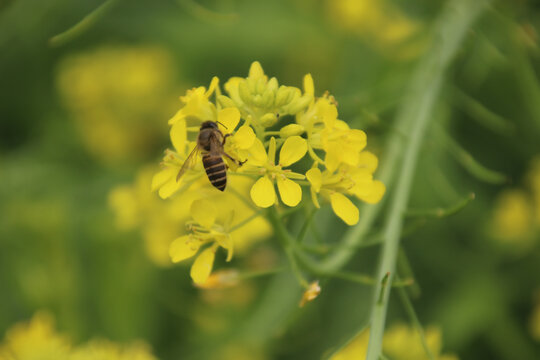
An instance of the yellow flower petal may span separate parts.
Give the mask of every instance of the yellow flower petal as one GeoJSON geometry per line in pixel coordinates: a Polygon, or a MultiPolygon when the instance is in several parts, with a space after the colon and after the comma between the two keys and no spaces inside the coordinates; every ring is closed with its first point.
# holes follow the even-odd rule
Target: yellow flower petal
{"type": "Polygon", "coordinates": [[[170,135],[171,141],[175,148],[178,153],[184,154],[185,150],[185,147],[187,139],[187,134],[186,123],[184,119],[177,121],[171,128],[170,135]]]}
{"type": "Polygon", "coordinates": [[[170,167],[166,167],[168,168],[163,169],[153,176],[151,184],[151,191],[154,191],[161,187],[168,181],[172,178],[175,177],[178,170],[170,167]]]}
{"type": "Polygon", "coordinates": [[[249,149],[253,144],[256,138],[256,136],[253,130],[250,126],[246,125],[242,125],[234,135],[234,141],[238,148],[243,149],[249,149]]]}
{"type": "MultiPolygon", "coordinates": [[[[162,185],[158,192],[159,196],[163,199],[167,199],[180,189],[182,182],[180,181],[176,181],[176,175],[172,175],[174,176],[167,181],[167,182],[162,185]]],[[[177,173],[177,171],[174,172],[177,173]]]]}
{"type": "Polygon", "coordinates": [[[207,229],[211,228],[215,221],[216,215],[216,210],[212,202],[204,199],[194,200],[191,206],[190,213],[193,218],[197,223],[201,225],[207,229]]]}
{"type": "Polygon", "coordinates": [[[372,184],[372,189],[367,195],[359,196],[357,197],[360,199],[370,204],[375,204],[379,202],[382,198],[385,192],[386,188],[384,184],[380,181],[378,180],[374,180],[372,184]]]}
{"type": "Polygon", "coordinates": [[[291,136],[285,140],[280,152],[280,164],[283,166],[288,166],[300,160],[306,154],[307,150],[307,144],[306,140],[299,136],[291,136]]]}
{"type": "Polygon", "coordinates": [[[265,208],[272,206],[275,202],[276,196],[273,184],[267,176],[263,176],[253,185],[250,191],[250,195],[253,201],[256,205],[260,207],[265,208]]]}
{"type": "Polygon", "coordinates": [[[227,255],[226,261],[228,262],[232,259],[234,251],[234,243],[231,237],[227,234],[228,235],[218,235],[214,238],[220,246],[228,250],[227,255]]]}
{"type": "Polygon", "coordinates": [[[287,178],[278,177],[277,184],[281,199],[283,203],[291,207],[298,205],[302,198],[302,191],[300,185],[293,181],[287,178]]]}
{"type": "Polygon", "coordinates": [[[378,165],[378,160],[376,156],[372,153],[367,151],[362,151],[358,156],[358,167],[363,168],[372,173],[377,169],[378,165]]]}
{"type": "Polygon", "coordinates": [[[264,146],[260,140],[258,139],[254,139],[253,145],[249,148],[249,154],[248,161],[249,159],[249,164],[257,166],[262,166],[266,164],[268,160],[268,157],[264,146]]]}
{"type": "Polygon", "coordinates": [[[356,224],[359,219],[359,210],[347,197],[340,193],[335,192],[330,196],[331,204],[333,210],[335,214],[343,220],[346,224],[350,226],[356,224]]]}
{"type": "Polygon", "coordinates": [[[211,274],[215,257],[215,247],[210,247],[205,250],[200,254],[192,265],[190,273],[191,277],[196,284],[201,284],[205,282],[211,274]]]}
{"type": "Polygon", "coordinates": [[[314,83],[311,74],[306,74],[303,79],[303,84],[304,92],[307,94],[314,96],[314,83]]]}
{"type": "Polygon", "coordinates": [[[169,250],[169,254],[171,258],[172,262],[176,263],[189,258],[195,255],[198,251],[201,245],[201,241],[192,237],[191,235],[184,235],[174,240],[171,244],[169,250]]]}
{"type": "Polygon", "coordinates": [[[219,83],[219,78],[215,76],[212,79],[208,89],[205,94],[206,98],[207,98],[214,92],[217,87],[219,83]]]}
{"type": "Polygon", "coordinates": [[[230,107],[228,108],[222,109],[218,112],[217,119],[218,123],[224,128],[224,133],[232,133],[238,124],[240,120],[240,113],[238,109],[234,107],[230,107]]]}
{"type": "Polygon", "coordinates": [[[322,174],[319,168],[312,168],[306,172],[306,177],[307,179],[310,183],[315,192],[319,192],[321,188],[322,184],[322,174]]]}

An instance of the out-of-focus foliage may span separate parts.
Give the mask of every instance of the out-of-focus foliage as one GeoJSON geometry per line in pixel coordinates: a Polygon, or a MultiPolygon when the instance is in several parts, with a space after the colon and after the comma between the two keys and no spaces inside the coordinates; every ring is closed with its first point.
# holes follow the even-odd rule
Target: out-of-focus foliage
{"type": "MultiPolygon", "coordinates": [[[[226,251],[215,257],[216,270],[204,284],[196,288],[187,274],[191,259],[172,266],[168,249],[175,239],[185,234],[194,194],[187,193],[164,200],[151,191],[152,177],[170,142],[168,122],[179,108],[178,98],[191,88],[210,84],[213,76],[223,79],[245,75],[253,61],[260,61],[267,75],[301,90],[304,73],[315,78],[314,96],[322,98],[327,90],[336,100],[340,120],[369,134],[366,147],[384,166],[389,137],[398,134],[405,143],[410,136],[393,127],[412,73],[432,42],[432,27],[446,1],[412,0],[303,0],[285,1],[207,0],[117,1],[62,46],[50,46],[50,38],[73,27],[105,1],[13,0],[0,3],[0,359],[26,358],[19,354],[87,359],[102,351],[105,359],[137,358],[132,351],[143,359],[316,359],[325,356],[360,356],[367,346],[367,325],[384,221],[377,221],[342,273],[313,275],[309,282],[319,280],[316,298],[299,308],[302,292],[290,271],[283,249],[265,218],[247,224],[231,261],[225,265],[226,251]]],[[[438,359],[540,359],[540,200],[538,158],[540,154],[539,7],[534,1],[494,1],[473,26],[446,75],[418,161],[405,222],[398,271],[421,324],[434,324],[424,328],[428,345],[438,359]]],[[[407,359],[401,355],[426,354],[393,287],[383,347],[388,359],[407,359]]],[[[305,233],[302,250],[322,259],[334,250],[349,227],[323,204],[305,233]]],[[[313,210],[309,185],[304,184],[302,206],[284,225],[297,235],[313,210]]],[[[220,200],[235,208],[238,221],[247,218],[255,209],[233,197],[220,200]]],[[[391,181],[384,184],[390,196],[395,184],[391,181]]],[[[283,124],[296,122],[293,117],[283,116],[283,124]]]]}

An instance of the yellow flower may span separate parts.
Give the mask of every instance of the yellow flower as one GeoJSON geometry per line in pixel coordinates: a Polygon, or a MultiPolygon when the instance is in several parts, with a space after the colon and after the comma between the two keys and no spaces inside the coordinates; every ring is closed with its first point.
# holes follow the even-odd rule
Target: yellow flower
{"type": "Polygon", "coordinates": [[[194,256],[198,253],[201,247],[207,244],[212,244],[201,252],[197,257],[191,268],[191,277],[196,284],[201,284],[205,282],[211,273],[215,257],[215,253],[220,246],[228,251],[227,261],[230,261],[233,255],[233,242],[229,233],[233,220],[234,212],[230,211],[225,220],[222,224],[216,222],[217,211],[212,202],[204,199],[193,201],[190,212],[194,221],[186,223],[191,233],[180,237],[173,241],[170,247],[170,254],[172,261],[176,263],[194,256]]]}
{"type": "Polygon", "coordinates": [[[528,194],[522,190],[514,189],[516,190],[505,190],[497,197],[493,218],[493,235],[500,240],[514,242],[517,240],[526,240],[532,229],[533,219],[533,210],[530,203],[528,194]]]}
{"type": "Polygon", "coordinates": [[[53,319],[49,314],[42,312],[38,312],[34,316],[28,323],[21,323],[17,324],[7,331],[4,341],[0,346],[0,359],[5,360],[31,360],[38,359],[65,360],[69,359],[71,348],[70,344],[67,338],[58,334],[55,332],[53,319]]]}
{"type": "Polygon", "coordinates": [[[397,8],[392,6],[391,2],[383,0],[328,0],[329,13],[338,26],[363,38],[370,42],[372,46],[385,53],[389,53],[395,57],[406,59],[419,54],[423,46],[421,43],[410,41],[415,35],[419,33],[420,25],[415,21],[407,17],[397,8]]]}
{"type": "Polygon", "coordinates": [[[209,98],[214,92],[218,86],[219,80],[217,77],[213,77],[209,86],[208,90],[202,86],[188,90],[185,95],[180,97],[180,100],[185,104],[169,121],[169,125],[174,125],[179,121],[184,120],[189,117],[195,117],[200,121],[213,120],[216,116],[216,108],[214,104],[208,100],[209,98]]]}
{"type": "MultiPolygon", "coordinates": [[[[422,345],[421,340],[417,332],[413,329],[405,325],[397,324],[389,328],[385,333],[383,339],[383,354],[392,359],[397,360],[425,360],[429,359],[422,345]]],[[[366,329],[361,332],[349,343],[331,357],[331,360],[346,360],[365,359],[367,355],[367,351],[369,340],[369,330],[366,329]]],[[[458,360],[457,356],[449,354],[441,354],[442,340],[441,331],[435,327],[428,327],[425,331],[425,338],[429,349],[437,360],[458,360]]]]}
{"type": "Polygon", "coordinates": [[[87,344],[78,348],[68,360],[157,360],[156,356],[153,356],[148,345],[142,342],[136,342],[126,345],[120,345],[104,339],[94,340],[87,344]]]}
{"type": "Polygon", "coordinates": [[[249,153],[248,161],[244,172],[262,175],[256,182],[251,189],[250,194],[251,198],[256,205],[260,207],[265,208],[272,206],[276,200],[276,195],[274,187],[274,181],[276,182],[281,199],[283,203],[294,208],[301,200],[302,196],[302,191],[300,185],[292,180],[300,180],[305,178],[303,174],[296,173],[284,168],[289,166],[303,158],[307,151],[307,145],[305,139],[298,136],[293,136],[286,139],[281,148],[279,157],[280,161],[277,165],[275,160],[276,150],[276,141],[274,137],[270,138],[268,153],[259,139],[255,139],[253,146],[250,148],[249,153]]]}
{"type": "Polygon", "coordinates": [[[312,199],[316,207],[320,207],[317,194],[323,196],[326,200],[330,202],[334,213],[344,221],[347,225],[353,225],[357,223],[359,219],[359,213],[358,209],[351,200],[347,198],[344,194],[356,196],[359,199],[372,204],[379,202],[385,192],[385,187],[383,183],[377,180],[373,180],[373,173],[377,167],[377,158],[371,153],[365,151],[358,154],[358,162],[357,166],[342,165],[334,173],[326,169],[323,173],[317,166],[307,171],[306,176],[311,185],[311,193],[312,199]]]}
{"type": "Polygon", "coordinates": [[[107,165],[114,165],[131,161],[140,161],[152,154],[156,143],[164,134],[163,128],[152,119],[168,116],[174,109],[174,97],[168,94],[175,92],[175,67],[169,53],[164,49],[153,46],[116,46],[103,47],[67,56],[60,62],[57,73],[57,85],[61,99],[74,121],[76,129],[89,153],[107,165]]]}

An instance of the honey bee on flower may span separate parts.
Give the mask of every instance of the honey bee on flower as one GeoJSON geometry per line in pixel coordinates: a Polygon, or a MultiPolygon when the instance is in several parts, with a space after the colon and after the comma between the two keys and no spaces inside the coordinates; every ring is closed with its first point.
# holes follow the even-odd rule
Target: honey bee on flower
{"type": "Polygon", "coordinates": [[[180,99],[183,105],[169,121],[171,141],[174,149],[166,151],[162,163],[162,170],[153,176],[152,187],[164,199],[189,192],[195,199],[182,205],[190,210],[191,219],[187,223],[187,232],[172,242],[168,253],[174,263],[195,257],[191,270],[191,277],[196,284],[202,285],[211,275],[216,254],[220,248],[227,251],[227,260],[231,259],[236,242],[231,230],[239,232],[248,222],[232,223],[239,218],[234,211],[233,203],[211,203],[219,193],[239,199],[253,209],[251,216],[262,218],[265,213],[257,208],[275,211],[285,206],[291,208],[310,202],[304,195],[306,189],[311,195],[311,201],[316,209],[328,202],[337,216],[350,227],[358,222],[360,214],[354,199],[373,204],[379,202],[385,191],[385,185],[372,177],[378,165],[377,156],[366,150],[367,136],[362,130],[352,128],[338,117],[337,102],[328,92],[317,98],[311,74],[304,75],[303,89],[279,84],[275,77],[269,78],[257,61],[251,65],[247,78],[233,77],[224,84],[225,93],[221,92],[218,78],[214,76],[208,88],[200,87],[189,90],[180,99]],[[243,178],[245,186],[241,188],[234,185],[233,178],[243,178]]]}

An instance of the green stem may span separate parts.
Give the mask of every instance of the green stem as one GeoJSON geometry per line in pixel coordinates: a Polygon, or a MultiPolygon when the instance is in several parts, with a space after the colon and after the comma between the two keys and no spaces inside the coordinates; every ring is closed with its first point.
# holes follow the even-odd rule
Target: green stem
{"type": "Polygon", "coordinates": [[[291,267],[291,269],[298,281],[301,286],[307,289],[309,285],[308,281],[304,277],[298,266],[295,255],[295,249],[294,240],[289,233],[282,222],[281,219],[274,206],[268,208],[268,218],[275,232],[275,234],[283,247],[291,267]]]}
{"type": "Polygon", "coordinates": [[[409,317],[411,322],[412,322],[413,326],[418,333],[423,347],[426,354],[430,360],[436,360],[428,345],[426,340],[424,331],[408,295],[404,288],[398,288],[398,294],[401,300],[406,312],[409,317]]]}
{"type": "Polygon", "coordinates": [[[56,47],[61,46],[72,40],[81,34],[86,31],[92,26],[110,10],[119,0],[107,0],[101,5],[93,11],[87,15],[75,25],[69,29],[61,33],[56,35],[49,39],[50,46],[56,47]]]}
{"type": "MultiPolygon", "coordinates": [[[[409,131],[404,132],[410,135],[396,186],[390,200],[390,206],[384,231],[384,243],[377,278],[382,280],[387,273],[391,281],[395,271],[396,261],[403,224],[403,215],[406,210],[420,146],[423,140],[426,128],[432,116],[434,106],[440,92],[444,75],[472,23],[481,13],[488,4],[490,0],[451,0],[440,18],[434,34],[433,44],[420,63],[413,77],[401,110],[398,116],[398,123],[411,126],[409,131]]],[[[367,355],[367,360],[377,360],[382,352],[382,342],[385,324],[390,288],[378,283],[374,292],[375,298],[372,306],[370,336],[367,355]]]]}

